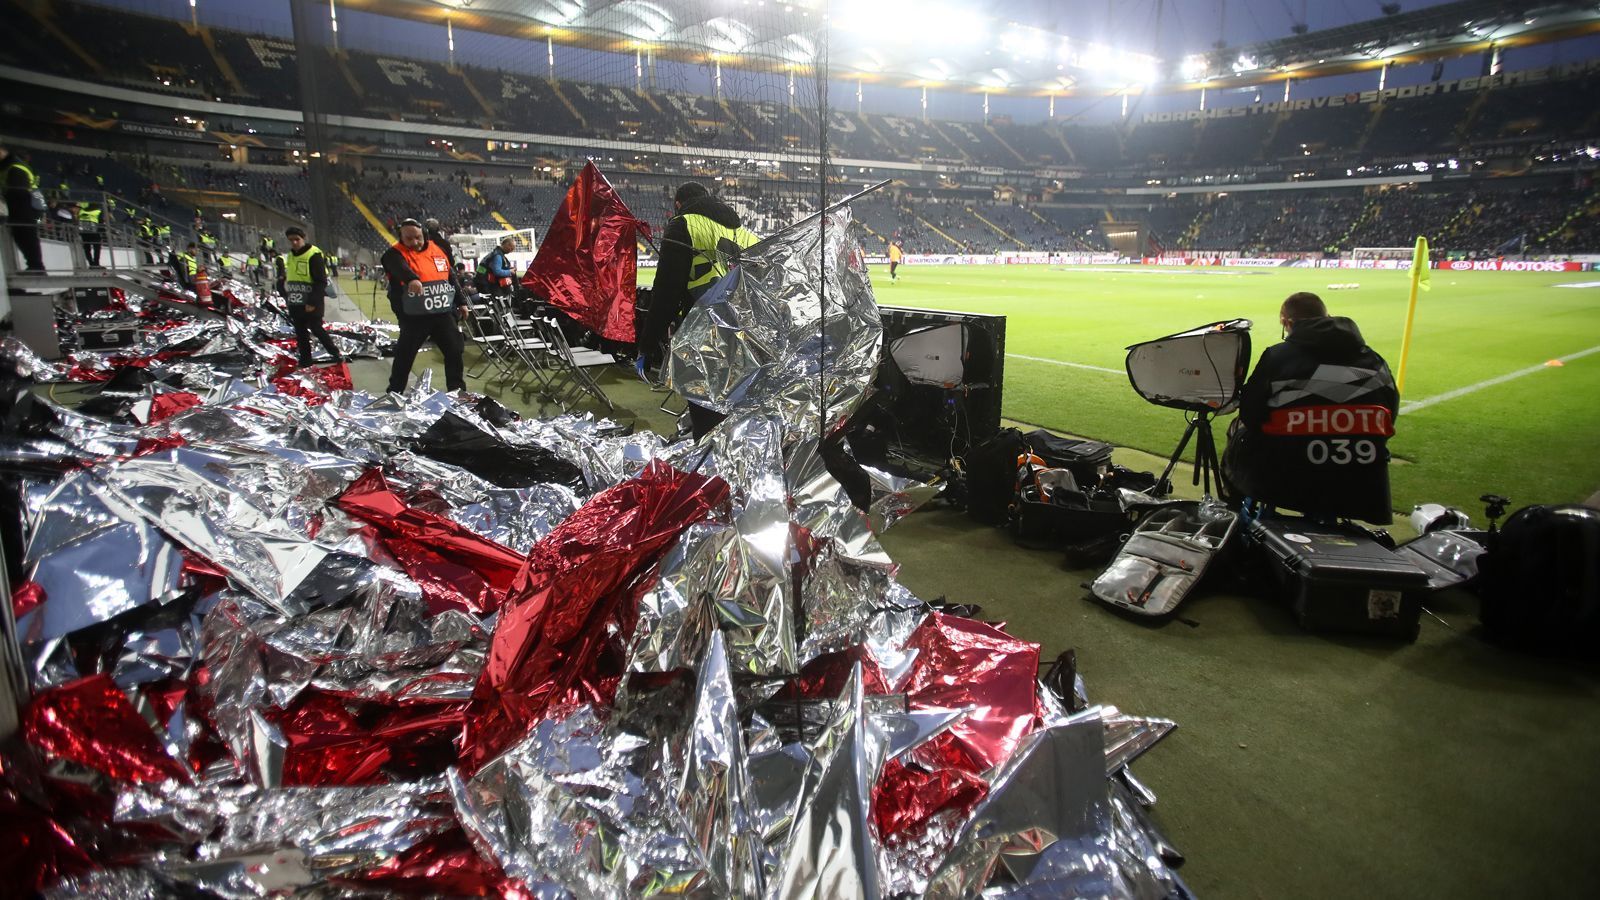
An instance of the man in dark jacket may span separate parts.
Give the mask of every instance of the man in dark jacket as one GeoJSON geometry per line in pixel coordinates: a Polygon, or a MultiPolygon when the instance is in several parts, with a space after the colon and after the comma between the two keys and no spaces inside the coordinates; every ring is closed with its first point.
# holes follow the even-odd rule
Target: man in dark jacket
{"type": "Polygon", "coordinates": [[[1264,351],[1241,392],[1239,414],[1222,461],[1223,473],[1235,492],[1264,504],[1298,511],[1314,517],[1351,517],[1383,525],[1391,520],[1387,440],[1393,433],[1400,397],[1387,363],[1367,345],[1355,323],[1347,317],[1329,316],[1322,299],[1304,291],[1287,297],[1279,312],[1286,340],[1264,351]]]}
{"type": "Polygon", "coordinates": [[[307,241],[305,231],[296,225],[285,230],[289,252],[281,258],[277,288],[284,297],[296,333],[298,362],[302,366],[311,366],[314,361],[313,335],[336,363],[343,359],[324,327],[323,320],[330,267],[324,252],[307,241]]]}
{"type": "Polygon", "coordinates": [[[463,352],[465,343],[455,320],[466,316],[468,308],[457,288],[454,267],[448,255],[434,242],[429,240],[421,223],[409,218],[400,225],[400,241],[384,253],[380,260],[388,280],[388,297],[400,327],[388,389],[396,394],[404,391],[417,353],[425,341],[432,339],[444,357],[447,390],[465,391],[463,352]]]}
{"type": "MultiPolygon", "coordinates": [[[[713,197],[703,185],[687,181],[675,192],[675,215],[667,223],[662,240],[660,255],[643,330],[637,340],[641,372],[658,367],[664,358],[667,341],[694,304],[724,274],[741,251],[758,242],[761,238],[743,227],[739,215],[730,207],[713,197]]],[[[689,412],[696,439],[709,430],[721,417],[712,411],[690,403],[689,412]]]]}
{"type": "Polygon", "coordinates": [[[3,183],[3,193],[13,242],[23,257],[26,271],[42,273],[44,269],[39,225],[44,209],[43,196],[39,191],[39,180],[29,166],[10,152],[8,148],[0,146],[0,179],[3,183]]]}
{"type": "Polygon", "coordinates": [[[443,230],[439,220],[431,217],[425,220],[427,239],[438,246],[450,260],[453,268],[455,263],[454,250],[448,236],[443,230]]]}
{"type": "Polygon", "coordinates": [[[479,293],[501,295],[510,293],[515,283],[515,273],[511,266],[509,255],[515,248],[515,239],[508,235],[501,239],[497,246],[482,257],[478,262],[474,284],[479,293]]]}

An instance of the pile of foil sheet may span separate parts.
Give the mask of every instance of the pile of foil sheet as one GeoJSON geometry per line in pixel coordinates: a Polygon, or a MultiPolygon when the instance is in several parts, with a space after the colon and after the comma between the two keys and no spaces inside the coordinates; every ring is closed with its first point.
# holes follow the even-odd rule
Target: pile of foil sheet
{"type": "Polygon", "coordinates": [[[847,209],[763,244],[698,307],[674,342],[675,379],[729,417],[701,441],[669,444],[587,416],[525,421],[497,404],[434,392],[425,380],[404,396],[369,397],[328,372],[226,380],[157,420],[111,421],[60,406],[26,389],[38,362],[5,346],[4,500],[24,523],[13,604],[29,695],[18,740],[0,761],[0,804],[15,838],[0,857],[15,889],[57,897],[269,896],[752,897],[1186,896],[1175,851],[1149,818],[1153,797],[1128,766],[1176,726],[1089,703],[1070,666],[1041,681],[1041,649],[998,626],[928,605],[902,586],[876,535],[928,496],[928,488],[873,471],[870,509],[855,506],[821,452],[867,391],[882,333],[847,209]],[[441,449],[442,435],[501,454],[491,465],[441,449]]]}
{"type": "MultiPolygon", "coordinates": [[[[108,306],[86,313],[62,313],[61,331],[68,343],[87,326],[112,322],[126,323],[136,336],[132,344],[97,351],[76,346],[63,361],[44,360],[13,338],[4,339],[5,354],[37,382],[134,382],[140,385],[154,383],[190,391],[207,391],[233,377],[282,376],[296,369],[295,334],[280,299],[236,279],[225,277],[214,280],[211,298],[203,300],[173,284],[161,285],[155,298],[146,300],[113,287],[108,306]]],[[[392,345],[396,333],[393,324],[376,321],[329,323],[328,331],[344,358],[379,357],[392,345]]],[[[329,358],[319,345],[315,351],[318,357],[329,358]]]]}

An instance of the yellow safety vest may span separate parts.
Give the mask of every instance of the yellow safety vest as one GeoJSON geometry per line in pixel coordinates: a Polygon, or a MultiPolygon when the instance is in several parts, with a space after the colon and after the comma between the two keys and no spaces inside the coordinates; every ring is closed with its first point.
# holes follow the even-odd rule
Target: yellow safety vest
{"type": "Polygon", "coordinates": [[[180,263],[184,266],[186,270],[185,274],[192,277],[197,273],[198,269],[197,261],[194,256],[184,253],[177,253],[177,257],[180,263]]]}
{"type": "Polygon", "coordinates": [[[98,208],[88,206],[80,208],[79,217],[80,222],[84,222],[94,225],[100,224],[103,211],[98,208]]]}
{"type": "Polygon", "coordinates": [[[22,162],[13,160],[7,168],[13,167],[22,171],[27,176],[27,183],[24,189],[31,190],[36,190],[39,186],[38,178],[28,166],[22,162]]]}
{"type": "Polygon", "coordinates": [[[727,260],[742,250],[759,242],[762,238],[742,226],[736,229],[728,228],[701,214],[686,214],[684,218],[695,254],[687,287],[691,297],[698,298],[717,280],[728,273],[727,260]]]}
{"type": "Polygon", "coordinates": [[[285,293],[291,301],[297,301],[311,294],[311,262],[313,258],[322,255],[323,251],[314,245],[310,245],[299,254],[291,252],[282,256],[284,267],[285,293]]]}

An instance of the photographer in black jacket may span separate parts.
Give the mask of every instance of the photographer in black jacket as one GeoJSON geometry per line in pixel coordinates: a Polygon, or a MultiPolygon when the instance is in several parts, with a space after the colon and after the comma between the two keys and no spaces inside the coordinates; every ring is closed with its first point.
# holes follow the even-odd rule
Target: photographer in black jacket
{"type": "Polygon", "coordinates": [[[1350,517],[1381,524],[1391,521],[1387,440],[1392,435],[1399,406],[1398,389],[1384,359],[1366,344],[1356,324],[1348,317],[1330,316],[1323,301],[1313,293],[1290,294],[1279,309],[1285,340],[1265,350],[1242,390],[1239,413],[1222,460],[1223,473],[1234,493],[1273,506],[1297,511],[1313,517],[1350,517]]]}

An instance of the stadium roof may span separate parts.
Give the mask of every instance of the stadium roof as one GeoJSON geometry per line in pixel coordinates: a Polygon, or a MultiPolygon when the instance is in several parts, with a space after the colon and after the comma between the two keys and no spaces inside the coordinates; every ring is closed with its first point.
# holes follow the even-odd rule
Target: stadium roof
{"type": "Polygon", "coordinates": [[[824,0],[340,0],[340,5],[371,12],[615,52],[647,51],[668,59],[810,72],[825,48],[833,77],[998,93],[1073,95],[1242,85],[1331,74],[1600,33],[1600,8],[1586,0],[1459,0],[1401,12],[1399,4],[1375,4],[1379,17],[1311,30],[1303,2],[1298,22],[1293,17],[1285,37],[1236,45],[1206,41],[1193,22],[1220,9],[1226,22],[1227,0],[1137,2],[1108,7],[1106,19],[1091,27],[1084,16],[1073,16],[1091,34],[1121,29],[1143,49],[1115,45],[1113,38],[1087,39],[1060,27],[1059,3],[1019,0],[984,5],[971,0],[859,0],[829,4],[824,0]]]}

